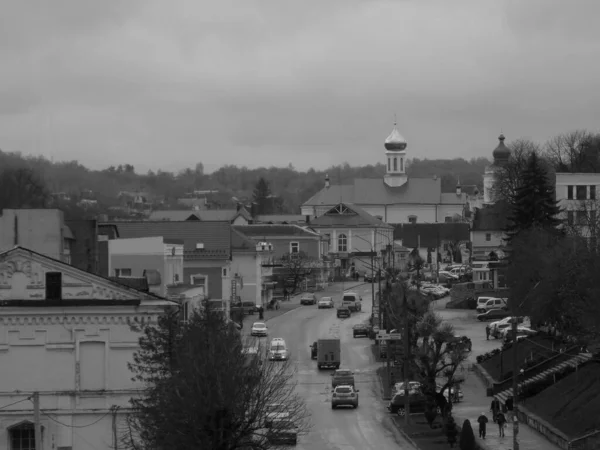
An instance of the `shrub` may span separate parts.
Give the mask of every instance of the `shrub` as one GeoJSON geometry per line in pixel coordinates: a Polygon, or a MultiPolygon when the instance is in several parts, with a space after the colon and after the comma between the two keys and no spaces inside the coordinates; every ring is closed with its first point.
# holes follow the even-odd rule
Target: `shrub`
{"type": "Polygon", "coordinates": [[[452,449],[456,443],[458,433],[455,421],[452,415],[448,415],[447,421],[445,427],[445,431],[448,442],[452,449]]]}
{"type": "Polygon", "coordinates": [[[468,419],[464,421],[460,436],[460,441],[459,445],[461,450],[476,450],[475,442],[475,438],[471,424],[468,419]]]}

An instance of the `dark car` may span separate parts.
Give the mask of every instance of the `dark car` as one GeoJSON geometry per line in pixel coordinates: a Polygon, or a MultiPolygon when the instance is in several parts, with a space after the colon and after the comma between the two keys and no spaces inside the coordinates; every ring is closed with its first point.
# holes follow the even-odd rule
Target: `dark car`
{"type": "Polygon", "coordinates": [[[342,307],[337,309],[337,316],[338,318],[342,318],[351,317],[351,312],[349,308],[345,307],[342,307]]]}
{"type": "MultiPolygon", "coordinates": [[[[405,409],[405,399],[404,392],[396,392],[392,397],[388,405],[388,409],[391,413],[396,414],[400,416],[404,416],[406,412],[405,409]]],[[[424,413],[426,409],[426,397],[420,392],[416,392],[414,393],[409,393],[409,406],[411,414],[416,413],[424,413]]]]}
{"type": "Polygon", "coordinates": [[[369,337],[369,327],[365,324],[358,324],[353,326],[353,337],[355,338],[359,336],[369,337]]]}
{"type": "Polygon", "coordinates": [[[316,305],[317,303],[317,299],[315,294],[310,293],[306,293],[301,296],[300,303],[302,305],[316,305]]]}
{"type": "Polygon", "coordinates": [[[311,359],[315,360],[316,358],[317,360],[318,344],[316,341],[310,346],[311,352],[311,359]]]}
{"type": "Polygon", "coordinates": [[[483,313],[479,314],[478,313],[477,318],[479,321],[498,320],[502,319],[511,315],[506,311],[502,309],[491,309],[483,313]]]}
{"type": "Polygon", "coordinates": [[[338,369],[331,374],[332,378],[332,387],[334,390],[337,386],[346,385],[354,387],[355,383],[354,373],[350,370],[346,369],[338,369]]]}
{"type": "Polygon", "coordinates": [[[462,347],[464,351],[470,352],[472,349],[472,342],[470,338],[466,336],[455,336],[453,340],[449,341],[447,345],[450,349],[458,347],[462,347]]]}

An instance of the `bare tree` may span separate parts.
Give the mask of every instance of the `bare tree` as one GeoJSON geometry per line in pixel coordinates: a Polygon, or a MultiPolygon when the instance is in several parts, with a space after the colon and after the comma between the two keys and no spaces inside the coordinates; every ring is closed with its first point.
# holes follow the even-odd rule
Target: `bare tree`
{"type": "Polygon", "coordinates": [[[266,362],[266,350],[255,341],[243,342],[237,330],[225,321],[222,315],[208,310],[202,314],[196,313],[184,324],[173,314],[165,315],[158,324],[145,326],[139,350],[130,366],[136,380],[148,387],[140,397],[131,400],[133,411],[122,428],[121,439],[126,448],[140,450],[164,450],[176,448],[194,448],[212,450],[234,450],[241,449],[264,450],[278,447],[269,440],[272,433],[280,431],[302,433],[309,429],[309,415],[304,402],[295,391],[294,372],[290,362],[266,362]],[[282,406],[288,414],[285,421],[274,421],[269,429],[265,420],[272,404],[282,406]]]}
{"type": "Polygon", "coordinates": [[[570,132],[558,135],[550,139],[545,145],[545,149],[544,154],[557,172],[569,172],[573,173],[577,172],[596,173],[600,170],[600,135],[591,133],[585,130],[576,130],[570,132]]]}
{"type": "Polygon", "coordinates": [[[597,246],[597,240],[600,233],[600,216],[598,213],[600,210],[600,199],[589,199],[577,201],[577,208],[563,211],[564,227],[565,231],[571,236],[589,239],[589,243],[594,247],[597,246]]]}
{"type": "Polygon", "coordinates": [[[300,288],[301,282],[314,272],[316,269],[317,260],[308,256],[305,252],[299,251],[301,252],[289,253],[284,254],[281,258],[281,263],[284,269],[283,273],[284,277],[284,283],[289,295],[294,295],[300,288]]]}

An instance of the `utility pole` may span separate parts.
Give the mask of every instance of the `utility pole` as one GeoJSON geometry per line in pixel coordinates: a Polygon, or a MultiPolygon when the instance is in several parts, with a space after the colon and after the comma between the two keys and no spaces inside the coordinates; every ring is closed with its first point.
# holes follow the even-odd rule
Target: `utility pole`
{"type": "MultiPolygon", "coordinates": [[[[386,355],[386,367],[388,383],[388,392],[390,391],[391,385],[391,366],[392,342],[389,338],[389,334],[391,330],[390,315],[391,286],[389,275],[386,271],[386,308],[386,336],[388,336],[386,355]]],[[[382,257],[383,260],[383,254],[382,257]]]]}
{"type": "Polygon", "coordinates": [[[405,286],[403,286],[404,321],[404,362],[403,367],[404,389],[405,393],[404,397],[405,407],[405,425],[409,424],[410,411],[409,392],[409,368],[410,358],[409,354],[410,350],[409,337],[408,303],[407,299],[405,286]]]}
{"type": "Polygon", "coordinates": [[[381,288],[381,277],[379,276],[377,277],[378,281],[378,286],[379,294],[378,298],[379,310],[379,325],[380,331],[383,327],[383,309],[382,307],[384,302],[383,300],[383,296],[381,288]]]}
{"type": "Polygon", "coordinates": [[[512,326],[513,344],[512,354],[513,358],[513,375],[512,384],[513,406],[513,450],[519,450],[518,431],[519,433],[518,413],[517,415],[518,407],[518,385],[519,373],[518,366],[517,331],[518,321],[516,308],[513,308],[512,326]]]}
{"type": "Polygon", "coordinates": [[[436,268],[437,272],[436,277],[436,281],[439,285],[439,279],[440,261],[441,263],[439,256],[441,255],[440,248],[440,234],[439,229],[438,227],[437,236],[436,259],[436,268]]]}
{"type": "Polygon", "coordinates": [[[42,435],[41,431],[40,410],[40,405],[39,392],[33,392],[34,416],[34,422],[35,444],[35,449],[42,450],[42,435]]]}
{"type": "MultiPolygon", "coordinates": [[[[375,305],[375,289],[374,268],[374,249],[371,249],[371,269],[372,277],[371,281],[372,293],[372,307],[371,322],[371,326],[375,326],[374,321],[374,310],[373,306],[375,305]]],[[[379,310],[380,310],[380,306],[379,306],[379,310]]]]}

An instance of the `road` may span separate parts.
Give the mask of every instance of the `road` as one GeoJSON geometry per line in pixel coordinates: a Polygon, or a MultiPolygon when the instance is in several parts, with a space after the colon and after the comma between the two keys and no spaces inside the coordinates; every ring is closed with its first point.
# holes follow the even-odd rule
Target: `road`
{"type": "MultiPolygon", "coordinates": [[[[269,320],[269,339],[280,337],[284,338],[290,352],[290,357],[297,370],[297,391],[304,398],[311,413],[312,428],[307,434],[300,437],[297,447],[300,450],[308,449],[331,450],[381,450],[414,449],[398,431],[385,407],[380,395],[381,391],[375,370],[378,366],[373,357],[370,346],[372,342],[367,338],[352,338],[352,325],[366,321],[371,313],[372,298],[370,285],[366,284],[351,290],[360,293],[363,297],[362,311],[347,319],[336,319],[336,309],[319,309],[315,306],[304,306],[269,320]],[[342,345],[342,368],[349,368],[355,371],[356,383],[359,390],[359,409],[331,409],[331,371],[318,371],[315,360],[311,360],[309,347],[319,336],[326,336],[331,333],[339,335],[342,345]]],[[[341,292],[327,290],[316,294],[319,298],[323,296],[332,296],[337,303],[341,302],[341,292]]]]}

